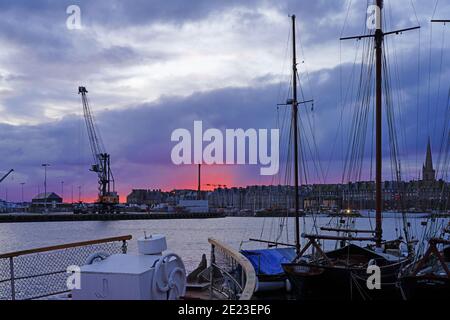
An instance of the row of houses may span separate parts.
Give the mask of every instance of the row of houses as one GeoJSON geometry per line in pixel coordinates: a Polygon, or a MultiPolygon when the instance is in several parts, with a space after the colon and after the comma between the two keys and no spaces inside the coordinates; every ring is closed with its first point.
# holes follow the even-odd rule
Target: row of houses
{"type": "MultiPolygon", "coordinates": [[[[375,182],[357,182],[345,184],[328,184],[306,185],[300,187],[300,205],[302,209],[315,208],[330,208],[375,209],[375,182]]],[[[438,181],[420,181],[402,182],[388,181],[384,182],[382,188],[384,205],[385,209],[415,208],[426,210],[444,210],[450,208],[450,184],[439,179],[438,181]]],[[[211,207],[232,207],[240,210],[244,209],[257,210],[265,209],[294,208],[295,199],[293,186],[251,186],[253,187],[241,188],[218,189],[208,195],[211,207]]]]}
{"type": "MultiPolygon", "coordinates": [[[[213,191],[199,193],[193,190],[174,190],[170,192],[164,192],[160,190],[134,190],[127,198],[128,204],[145,204],[153,207],[161,203],[169,203],[175,205],[184,200],[207,200],[210,208],[233,208],[238,210],[293,209],[295,204],[294,187],[283,185],[269,186],[250,186],[242,188],[235,187],[231,188],[218,188],[213,191]]],[[[375,209],[375,182],[365,181],[345,184],[325,184],[305,185],[301,186],[299,194],[301,207],[303,209],[324,207],[334,209],[350,208],[355,209],[375,209]]],[[[407,182],[385,181],[382,185],[384,205],[385,209],[415,208],[424,210],[445,209],[450,208],[450,184],[441,180],[433,181],[420,180],[407,182]]]]}

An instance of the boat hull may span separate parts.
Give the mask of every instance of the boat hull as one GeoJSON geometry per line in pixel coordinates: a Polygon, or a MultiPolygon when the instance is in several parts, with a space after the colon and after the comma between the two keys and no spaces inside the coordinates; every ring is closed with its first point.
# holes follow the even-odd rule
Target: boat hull
{"type": "Polygon", "coordinates": [[[381,272],[381,289],[374,289],[370,290],[367,286],[367,280],[370,275],[366,273],[366,269],[326,266],[316,266],[309,264],[296,263],[284,264],[283,266],[288,278],[292,282],[294,292],[299,300],[402,300],[401,293],[397,285],[398,274],[404,263],[400,262],[388,265],[380,268],[381,272]]]}
{"type": "Polygon", "coordinates": [[[404,299],[409,300],[446,300],[450,299],[450,279],[448,278],[432,276],[427,275],[425,276],[405,276],[400,279],[400,283],[402,292],[404,299]]]}
{"type": "Polygon", "coordinates": [[[257,285],[255,291],[255,293],[261,292],[276,291],[281,290],[286,291],[287,276],[285,274],[275,275],[271,275],[257,274],[257,285]]]}

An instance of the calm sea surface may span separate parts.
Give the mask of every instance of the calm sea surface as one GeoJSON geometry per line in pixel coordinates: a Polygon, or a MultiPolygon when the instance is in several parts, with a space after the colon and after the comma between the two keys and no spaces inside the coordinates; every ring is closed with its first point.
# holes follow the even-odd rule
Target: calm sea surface
{"type": "MultiPolygon", "coordinates": [[[[206,253],[209,259],[210,246],[207,238],[212,237],[222,241],[238,250],[242,243],[243,248],[262,248],[264,244],[245,242],[250,238],[273,240],[277,238],[282,230],[279,241],[293,243],[294,219],[239,217],[229,217],[217,219],[181,220],[152,220],[130,221],[72,222],[16,223],[0,224],[0,253],[3,253],[46,246],[115,236],[132,235],[134,239],[129,242],[129,252],[136,252],[137,246],[135,240],[144,235],[144,230],[148,234],[163,233],[167,238],[169,250],[174,251],[182,257],[188,270],[194,269],[200,260],[202,253],[206,253]]],[[[383,220],[384,239],[393,239],[398,232],[402,228],[401,219],[388,217],[383,220]]],[[[327,217],[319,217],[315,220],[311,217],[301,218],[302,232],[313,233],[314,225],[323,226],[332,221],[331,225],[336,226],[336,219],[332,220],[327,217]]],[[[412,234],[420,238],[424,228],[420,223],[426,219],[416,216],[407,220],[411,223],[412,234]]],[[[353,226],[360,228],[369,228],[374,225],[374,218],[356,218],[353,226]]]]}

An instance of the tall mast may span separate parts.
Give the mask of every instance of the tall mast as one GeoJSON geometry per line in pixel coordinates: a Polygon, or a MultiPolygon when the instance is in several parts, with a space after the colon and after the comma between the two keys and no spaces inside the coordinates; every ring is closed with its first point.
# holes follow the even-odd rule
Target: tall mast
{"type": "Polygon", "coordinates": [[[296,50],[296,40],[295,15],[292,15],[292,28],[293,50],[292,62],[293,74],[293,91],[292,112],[294,131],[294,168],[295,190],[295,241],[296,253],[299,254],[300,252],[300,232],[299,209],[299,178],[298,155],[298,111],[297,88],[297,73],[296,50]]]}
{"type": "Polygon", "coordinates": [[[375,134],[376,138],[376,175],[375,179],[376,193],[376,217],[375,238],[376,246],[381,248],[382,236],[382,47],[385,35],[399,34],[405,31],[419,29],[420,26],[392,31],[386,32],[382,32],[382,18],[383,0],[376,0],[376,20],[375,18],[376,27],[375,34],[372,34],[340,38],[340,40],[359,39],[373,37],[375,42],[376,68],[376,99],[375,104],[376,130],[375,134]]]}
{"type": "Polygon", "coordinates": [[[375,136],[376,134],[376,225],[375,232],[376,246],[381,248],[382,234],[382,47],[384,36],[382,29],[382,16],[383,0],[377,0],[376,4],[379,10],[379,16],[376,17],[377,21],[376,22],[377,27],[374,38],[375,42],[376,58],[376,131],[375,136]]]}

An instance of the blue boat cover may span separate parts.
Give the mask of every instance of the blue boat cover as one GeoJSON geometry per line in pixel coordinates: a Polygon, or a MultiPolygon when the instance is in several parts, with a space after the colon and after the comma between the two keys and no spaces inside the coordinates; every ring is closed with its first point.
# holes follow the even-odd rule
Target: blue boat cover
{"type": "Polygon", "coordinates": [[[257,274],[272,275],[279,275],[284,273],[281,264],[284,263],[289,263],[293,261],[296,255],[295,248],[274,248],[270,249],[246,250],[240,251],[252,264],[257,274]]]}

